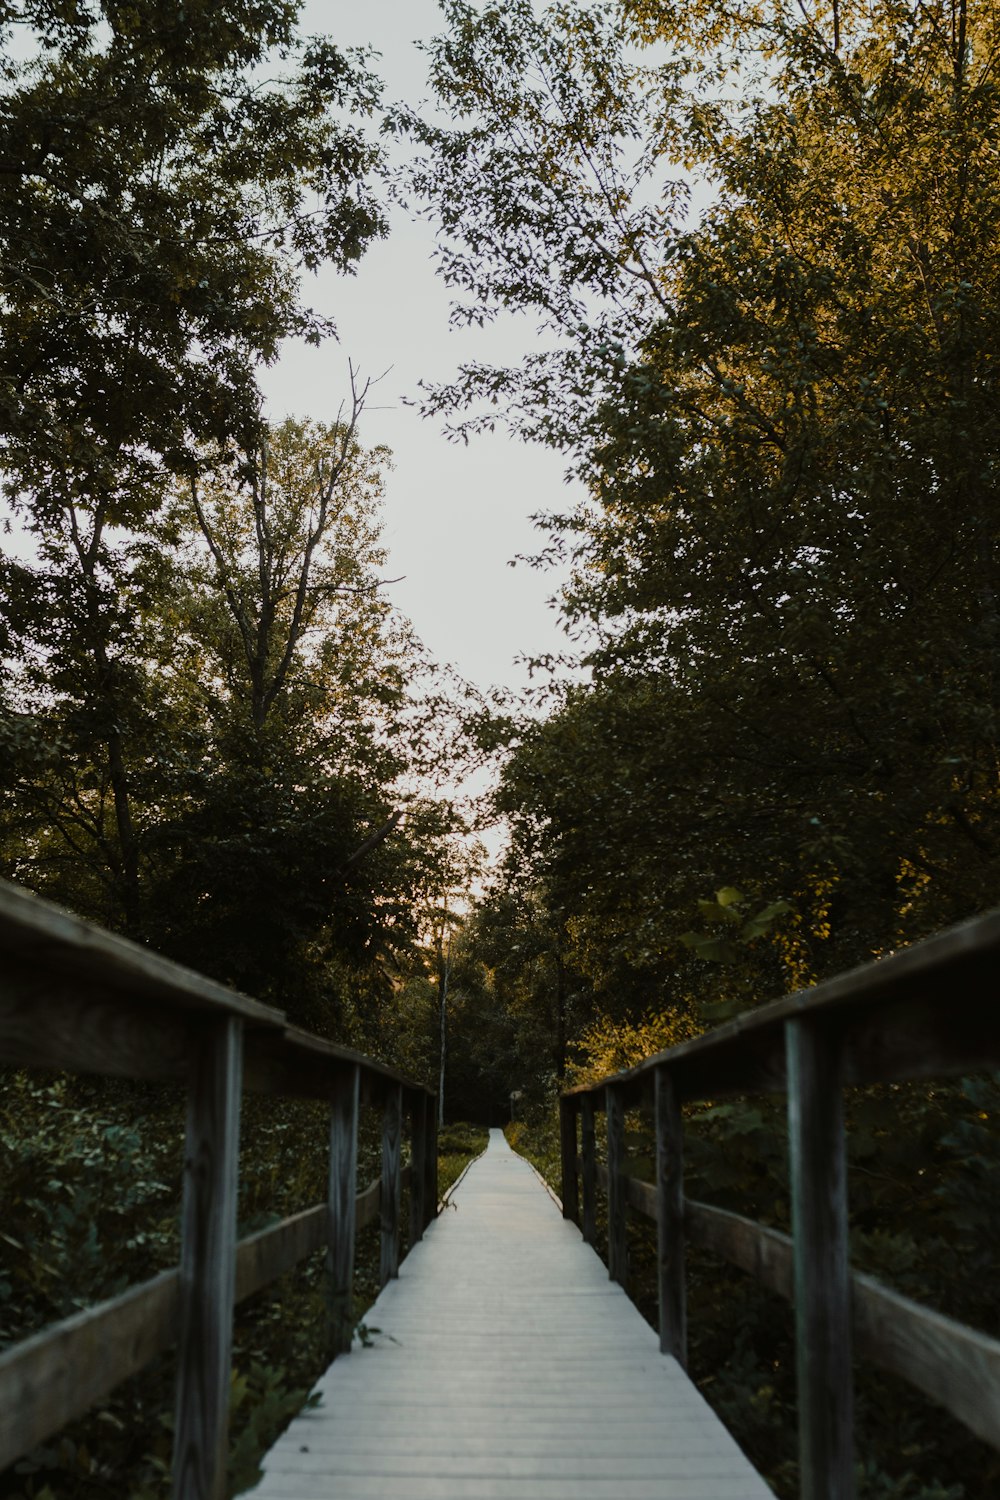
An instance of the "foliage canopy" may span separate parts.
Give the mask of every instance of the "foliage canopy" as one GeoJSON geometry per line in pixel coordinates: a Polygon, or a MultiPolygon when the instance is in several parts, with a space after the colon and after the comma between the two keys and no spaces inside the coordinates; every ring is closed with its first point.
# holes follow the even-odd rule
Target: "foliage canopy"
{"type": "Polygon", "coordinates": [[[1000,122],[994,5],[954,0],[914,8],[883,0],[808,9],[780,1],[552,7],[539,16],[528,3],[447,7],[449,30],[431,46],[432,77],[450,121],[402,120],[424,150],[412,182],[441,226],[443,274],[484,318],[512,305],[534,315],[555,343],[512,370],[467,366],[452,386],[427,392],[427,405],[475,426],[502,411],[521,433],[560,445],[589,485],[580,508],[539,518],[571,572],[560,603],[587,679],[563,690],[558,710],[525,728],[506,773],[499,802],[556,911],[575,923],[577,962],[653,995],[677,967],[676,996],[717,983],[679,943],[711,891],[733,884],[761,907],[786,899],[796,913],[759,942],[749,967],[758,996],[864,958],[989,905],[998,897],[997,709],[1000,666],[997,487],[998,193],[992,162],[1000,122]]]}

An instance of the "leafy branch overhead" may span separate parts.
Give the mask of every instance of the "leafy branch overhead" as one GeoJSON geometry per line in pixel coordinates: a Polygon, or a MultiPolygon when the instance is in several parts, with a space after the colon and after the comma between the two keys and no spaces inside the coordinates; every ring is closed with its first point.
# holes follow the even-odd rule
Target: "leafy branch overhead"
{"type": "Polygon", "coordinates": [[[381,91],[367,54],[297,35],[298,5],[281,0],[55,7],[25,0],[0,16],[5,41],[0,121],[0,463],[15,546],[0,566],[5,674],[0,690],[0,846],[4,872],[114,927],[290,1008],[328,1032],[381,1043],[396,966],[408,961],[455,813],[424,790],[442,772],[453,715],[443,711],[425,651],[388,601],[378,511],[388,452],[363,445],[358,430],[369,385],[350,370],[350,395],[327,423],[264,420],[257,375],[290,336],[318,343],[335,329],[306,303],[303,274],[326,266],[346,274],[386,223],[375,185],[383,154],[371,130],[381,91]]]}
{"type": "Polygon", "coordinates": [[[362,55],[341,53],[330,41],[298,42],[294,29],[297,7],[280,0],[228,0],[210,5],[72,8],[71,19],[54,19],[51,7],[24,0],[4,17],[38,45],[33,56],[6,52],[0,118],[0,232],[3,302],[0,312],[0,435],[6,464],[40,497],[51,488],[50,516],[85,474],[113,494],[116,523],[134,521],[148,501],[126,489],[125,474],[147,477],[158,455],[175,467],[192,463],[197,442],[228,439],[254,425],[258,410],[254,364],[274,358],[281,340],[296,333],[316,341],[330,328],[299,300],[298,273],[327,262],[347,271],[372,238],[384,232],[384,216],[367,180],[380,155],[358,124],[376,106],[379,88],[362,55]]]}
{"type": "Polygon", "coordinates": [[[699,899],[697,903],[699,912],[710,930],[706,932],[686,931],[678,939],[698,957],[716,963],[732,963],[737,959],[739,948],[749,946],[770,933],[779,919],[793,911],[789,902],[780,900],[769,903],[752,915],[749,910],[747,898],[734,887],[724,887],[717,892],[714,900],[699,899]]]}
{"type": "Polygon", "coordinates": [[[699,959],[738,959],[759,997],[802,985],[992,905],[1000,898],[997,754],[1000,695],[1000,518],[997,513],[1000,194],[993,165],[1000,25],[995,5],[952,0],[905,8],[886,0],[813,7],[795,3],[666,5],[656,0],[537,8],[518,3],[446,6],[446,29],[428,48],[437,113],[397,113],[419,150],[408,188],[437,227],[442,271],[456,293],[456,318],[522,312],[544,332],[522,362],[503,368],[470,364],[425,402],[462,430],[499,421],[560,448],[587,488],[583,501],[542,512],[540,556],[568,570],[559,598],[576,669],[553,680],[544,712],[526,713],[496,800],[513,831],[510,880],[536,883],[572,937],[569,954],[604,1005],[636,1012],[669,990],[693,1004],[699,959]],[[782,896],[795,909],[741,943],[725,917],[696,933],[690,919],[697,896],[726,882],[750,893],[743,922],[782,896]],[[687,959],[676,974],[677,934],[688,932],[687,959]]]}

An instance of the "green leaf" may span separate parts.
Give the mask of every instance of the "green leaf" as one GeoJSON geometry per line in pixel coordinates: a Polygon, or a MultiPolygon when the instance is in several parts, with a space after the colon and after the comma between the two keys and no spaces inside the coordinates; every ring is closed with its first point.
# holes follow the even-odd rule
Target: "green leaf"
{"type": "Polygon", "coordinates": [[[694,951],[698,957],[712,962],[731,963],[736,959],[736,951],[731,943],[726,940],[692,932],[681,935],[679,940],[686,946],[694,951]]]}

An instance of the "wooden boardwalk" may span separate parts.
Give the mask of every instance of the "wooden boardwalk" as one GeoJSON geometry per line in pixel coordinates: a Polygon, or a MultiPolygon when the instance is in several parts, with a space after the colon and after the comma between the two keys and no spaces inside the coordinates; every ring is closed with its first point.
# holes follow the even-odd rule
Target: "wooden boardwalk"
{"type": "Polygon", "coordinates": [[[768,1500],[771,1492],[675,1361],[659,1352],[658,1339],[573,1225],[563,1219],[530,1166],[510,1151],[500,1131],[492,1131],[488,1151],[468,1171],[452,1201],[403,1263],[366,1318],[374,1343],[334,1362],[320,1383],[321,1405],[296,1419],[265,1459],[265,1477],[252,1494],[255,1500],[768,1500]]]}

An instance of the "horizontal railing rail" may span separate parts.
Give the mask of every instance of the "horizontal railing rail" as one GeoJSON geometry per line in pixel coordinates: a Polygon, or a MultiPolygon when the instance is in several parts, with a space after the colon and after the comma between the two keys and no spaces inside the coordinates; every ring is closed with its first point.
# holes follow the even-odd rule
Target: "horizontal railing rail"
{"type": "Polygon", "coordinates": [[[660,1346],[686,1366],[685,1241],[702,1247],[740,1267],[795,1306],[801,1494],[811,1500],[852,1500],[854,1493],[852,1347],[915,1386],[988,1442],[1000,1448],[1000,1341],[909,1300],[849,1266],[844,1087],[957,1075],[1000,1068],[1000,1006],[996,1005],[1000,914],[993,913],[797,994],[784,997],[611,1077],[566,1092],[560,1099],[563,1212],[595,1243],[597,1187],[607,1191],[608,1274],[625,1287],[628,1279],[627,1216],[629,1207],[656,1222],[660,1346]],[[768,1092],[787,1093],[793,1235],[684,1196],[682,1103],[768,1092]],[[626,1175],[625,1111],[652,1105],[656,1146],[656,1182],[650,1183],[626,1175]],[[608,1165],[596,1160],[595,1112],[604,1109],[608,1165]]]}
{"type": "Polygon", "coordinates": [[[233,1308],[319,1250],[327,1253],[331,1353],[347,1351],[353,1331],[353,1282],[356,1233],[377,1220],[381,1226],[380,1278],[383,1285],[399,1272],[401,1188],[409,1184],[409,1242],[416,1243],[437,1211],[437,1118],[432,1093],[382,1064],[289,1025],[282,1013],[77,918],[8,883],[0,882],[0,1064],[185,1084],[187,1097],[179,1266],[22,1341],[0,1354],[0,1469],[24,1455],[175,1343],[178,1347],[173,1477],[174,1500],[220,1500],[225,1488],[233,1308]],[[242,1090],[321,1101],[330,1107],[328,1200],[236,1242],[236,1216],[240,1099],[242,1090]],[[361,1106],[382,1105],[381,1176],[360,1194],[357,1190],[358,1130],[361,1106]],[[410,1125],[410,1165],[401,1167],[404,1114],[410,1125]]]}

